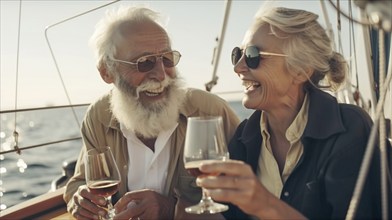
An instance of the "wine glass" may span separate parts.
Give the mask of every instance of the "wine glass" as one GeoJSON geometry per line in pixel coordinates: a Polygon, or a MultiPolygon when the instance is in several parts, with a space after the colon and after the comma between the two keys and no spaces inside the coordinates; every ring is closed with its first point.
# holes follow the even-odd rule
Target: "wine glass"
{"type": "MultiPolygon", "coordinates": [[[[187,126],[184,150],[184,162],[186,170],[192,175],[196,177],[206,175],[219,175],[219,173],[203,173],[199,170],[199,166],[204,162],[211,161],[220,161],[228,159],[228,155],[224,132],[223,129],[223,121],[221,116],[204,116],[202,117],[189,117],[187,126]]],[[[202,200],[196,205],[185,208],[185,212],[196,214],[203,214],[207,213],[210,214],[222,212],[228,210],[228,206],[226,205],[214,202],[211,197],[207,195],[203,188],[202,200]]]]}
{"type": "Polygon", "coordinates": [[[120,174],[112,153],[110,147],[101,148],[93,149],[88,150],[85,159],[86,181],[87,186],[92,193],[104,197],[107,201],[107,213],[106,219],[113,219],[115,210],[111,201],[111,196],[115,194],[118,190],[118,187],[121,180],[120,174]]]}

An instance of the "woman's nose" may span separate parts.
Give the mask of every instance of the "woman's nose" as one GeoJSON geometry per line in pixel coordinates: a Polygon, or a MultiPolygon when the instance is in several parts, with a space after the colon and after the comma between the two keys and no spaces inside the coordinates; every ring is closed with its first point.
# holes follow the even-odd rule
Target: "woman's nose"
{"type": "Polygon", "coordinates": [[[238,74],[243,73],[248,71],[249,69],[245,61],[245,57],[243,54],[240,59],[238,61],[234,66],[234,72],[238,74]]]}

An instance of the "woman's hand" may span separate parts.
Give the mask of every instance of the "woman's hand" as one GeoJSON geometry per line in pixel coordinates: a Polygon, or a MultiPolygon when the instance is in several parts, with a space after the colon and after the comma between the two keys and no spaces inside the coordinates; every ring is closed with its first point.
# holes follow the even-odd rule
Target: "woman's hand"
{"type": "Polygon", "coordinates": [[[200,168],[201,171],[207,173],[220,173],[223,175],[215,176],[206,176],[197,179],[197,184],[206,189],[207,194],[217,201],[229,202],[235,204],[245,212],[253,215],[263,207],[260,201],[263,202],[264,198],[270,196],[266,189],[262,186],[249,165],[242,162],[243,161],[230,160],[228,161],[207,163],[203,164],[200,168]]]}
{"type": "Polygon", "coordinates": [[[211,196],[214,200],[228,202],[232,203],[248,214],[256,216],[262,219],[265,218],[285,219],[289,218],[302,219],[306,219],[300,213],[272,194],[262,185],[257,177],[253,172],[249,165],[241,161],[230,160],[228,161],[206,163],[200,166],[200,170],[205,173],[222,173],[218,176],[205,176],[197,178],[197,184],[206,189],[207,194],[211,196]]]}

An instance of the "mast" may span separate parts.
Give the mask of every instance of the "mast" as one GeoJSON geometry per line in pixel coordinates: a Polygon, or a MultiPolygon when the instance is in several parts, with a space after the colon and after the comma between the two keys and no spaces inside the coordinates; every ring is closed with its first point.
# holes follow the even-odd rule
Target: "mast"
{"type": "Polygon", "coordinates": [[[212,59],[213,69],[212,77],[211,81],[210,81],[205,84],[206,90],[210,92],[213,86],[215,86],[217,83],[218,78],[217,73],[217,69],[219,64],[222,47],[224,40],[230,10],[232,0],[226,0],[224,18],[222,28],[219,37],[215,38],[218,44],[214,49],[213,60],[212,59]]]}

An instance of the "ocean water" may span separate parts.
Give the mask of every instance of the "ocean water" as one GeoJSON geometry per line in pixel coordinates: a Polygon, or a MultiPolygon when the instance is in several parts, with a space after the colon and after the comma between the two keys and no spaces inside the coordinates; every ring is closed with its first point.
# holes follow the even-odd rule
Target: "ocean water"
{"type": "MultiPolygon", "coordinates": [[[[32,198],[47,192],[50,190],[52,181],[62,176],[62,162],[76,159],[81,147],[81,140],[79,140],[33,148],[22,151],[20,155],[16,153],[9,153],[0,155],[0,210],[3,210],[21,202],[32,198]]],[[[80,136],[79,127],[77,122],[70,108],[52,109],[23,112],[18,112],[16,116],[17,120],[16,126],[16,130],[19,134],[19,147],[31,146],[80,136]]],[[[13,132],[15,128],[15,113],[8,113],[6,114],[1,114],[1,129],[0,133],[1,143],[1,151],[6,151],[14,148],[14,142],[13,132]]],[[[87,107],[79,107],[75,109],[77,113],[79,123],[81,122],[87,107]]]]}
{"type": "MultiPolygon", "coordinates": [[[[76,160],[82,145],[80,138],[79,140],[50,145],[29,149],[22,151],[20,155],[13,153],[4,154],[0,155],[0,211],[27,200],[50,191],[52,182],[63,175],[62,162],[76,160]]],[[[17,118],[16,129],[19,134],[19,147],[23,147],[42,144],[43,143],[61,140],[80,136],[78,122],[81,123],[87,107],[75,107],[78,119],[76,120],[70,108],[60,109],[51,109],[35,111],[21,112],[17,113],[16,118],[17,118]]],[[[5,151],[13,149],[15,141],[13,136],[13,132],[15,128],[15,113],[0,114],[1,125],[0,136],[1,142],[0,151],[5,151]]],[[[241,119],[248,117],[253,111],[244,109],[240,101],[229,101],[231,106],[241,119]]]]}

